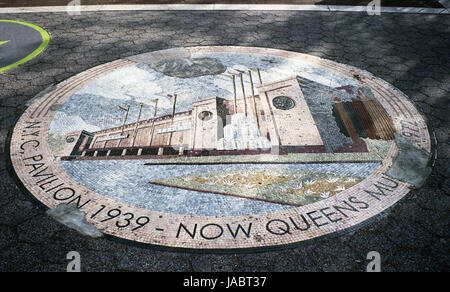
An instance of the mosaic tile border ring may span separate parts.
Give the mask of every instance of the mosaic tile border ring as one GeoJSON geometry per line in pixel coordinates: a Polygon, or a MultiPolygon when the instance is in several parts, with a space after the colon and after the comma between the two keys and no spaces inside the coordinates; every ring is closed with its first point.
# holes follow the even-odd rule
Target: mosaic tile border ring
{"type": "MultiPolygon", "coordinates": [[[[70,78],[38,96],[19,119],[11,135],[9,153],[13,170],[24,189],[40,202],[48,208],[53,208],[62,203],[78,203],[81,211],[85,212],[87,221],[107,235],[139,244],[168,248],[221,252],[253,249],[257,250],[287,246],[313,239],[348,231],[358,227],[381,214],[400,200],[408,193],[412,185],[390,177],[386,173],[392,165],[393,157],[398,153],[398,147],[393,143],[388,155],[374,172],[360,183],[330,198],[307,205],[270,213],[244,216],[201,216],[172,214],[137,208],[105,197],[94,192],[81,185],[64,172],[55,160],[47,141],[50,122],[53,117],[51,107],[60,104],[85,83],[107,72],[133,64],[139,55],[95,67],[70,78]],[[65,184],[52,190],[36,183],[36,179],[31,176],[26,165],[30,161],[44,163],[65,184]],[[103,212],[111,212],[120,209],[120,214],[128,216],[106,221],[103,212]]],[[[412,123],[421,138],[412,140],[410,135],[404,135],[415,147],[430,152],[432,147],[426,121],[413,104],[405,95],[391,85],[363,70],[305,54],[274,49],[247,47],[191,47],[171,49],[143,54],[147,57],[161,58],[167,56],[183,56],[187,54],[199,52],[230,53],[246,53],[295,59],[323,67],[340,75],[354,79],[372,89],[376,97],[393,119],[396,133],[409,133],[402,125],[412,123]]]]}

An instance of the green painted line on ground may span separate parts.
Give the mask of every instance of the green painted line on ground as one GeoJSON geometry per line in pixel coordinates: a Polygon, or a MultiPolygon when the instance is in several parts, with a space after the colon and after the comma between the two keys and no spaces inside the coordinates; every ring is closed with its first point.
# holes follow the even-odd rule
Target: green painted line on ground
{"type": "MultiPolygon", "coordinates": [[[[0,41],[0,46],[5,44],[11,41],[9,40],[5,41],[0,41]]],[[[0,60],[2,58],[0,55],[0,60]]],[[[0,72],[1,72],[1,71],[0,70],[0,72]]]]}
{"type": "MultiPolygon", "coordinates": [[[[29,61],[34,58],[42,52],[43,52],[48,45],[50,41],[51,37],[50,37],[49,33],[42,28],[36,25],[29,23],[19,21],[9,20],[1,20],[0,18],[0,22],[7,22],[21,24],[32,28],[36,30],[41,34],[42,38],[42,42],[40,46],[33,52],[24,58],[14,63],[2,68],[0,68],[0,72],[4,72],[10,69],[20,65],[29,61]]],[[[10,41],[5,41],[7,42],[1,42],[0,45],[2,45],[10,41]]]]}

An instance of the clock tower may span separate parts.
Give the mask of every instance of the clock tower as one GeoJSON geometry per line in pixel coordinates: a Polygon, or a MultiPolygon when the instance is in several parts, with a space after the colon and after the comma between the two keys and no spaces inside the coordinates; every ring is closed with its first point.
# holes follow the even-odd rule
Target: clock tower
{"type": "Polygon", "coordinates": [[[258,89],[261,102],[265,115],[271,142],[273,148],[279,148],[284,149],[288,152],[325,152],[325,147],[315,122],[304,97],[296,77],[292,77],[278,82],[262,84],[258,89]]]}

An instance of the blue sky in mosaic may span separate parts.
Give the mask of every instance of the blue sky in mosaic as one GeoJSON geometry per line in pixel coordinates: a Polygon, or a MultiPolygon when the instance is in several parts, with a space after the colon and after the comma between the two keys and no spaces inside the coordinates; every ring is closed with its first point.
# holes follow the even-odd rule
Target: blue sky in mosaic
{"type": "MultiPolygon", "coordinates": [[[[138,113],[138,106],[134,103],[143,103],[143,110],[141,119],[150,119],[153,114],[153,106],[152,99],[159,98],[158,111],[159,115],[169,114],[171,110],[171,101],[165,95],[174,93],[178,94],[177,112],[185,111],[191,109],[192,102],[215,96],[231,99],[233,98],[233,88],[231,80],[222,75],[210,75],[185,79],[167,76],[162,73],[156,71],[145,64],[139,64],[117,70],[91,82],[68,99],[56,115],[51,125],[50,133],[61,135],[78,130],[94,131],[121,125],[123,112],[119,111],[119,106],[131,105],[129,122],[136,121],[138,113]]],[[[227,67],[227,72],[236,72],[235,69],[246,71],[250,68],[260,67],[263,83],[271,82],[298,75],[330,87],[336,87],[355,84],[350,80],[334,74],[324,68],[318,67],[287,59],[247,54],[198,54],[191,57],[196,58],[215,58],[227,67]]],[[[244,81],[245,90],[248,95],[251,91],[249,80],[247,76],[244,81]]],[[[257,75],[253,74],[254,83],[258,83],[257,75]]],[[[238,98],[241,93],[238,81],[238,98]]]]}

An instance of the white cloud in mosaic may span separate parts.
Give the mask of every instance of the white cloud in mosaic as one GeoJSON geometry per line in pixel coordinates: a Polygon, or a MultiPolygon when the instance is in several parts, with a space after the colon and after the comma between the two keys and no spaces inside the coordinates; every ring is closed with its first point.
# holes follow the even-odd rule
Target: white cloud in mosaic
{"type": "MultiPolygon", "coordinates": [[[[210,78],[212,85],[216,88],[221,90],[227,94],[219,96],[228,99],[233,99],[233,83],[231,79],[225,76],[221,75],[222,76],[214,76],[214,78],[210,78]]],[[[244,89],[247,97],[251,95],[251,83],[248,74],[244,74],[243,77],[244,89]]],[[[242,89],[240,77],[236,75],[235,83],[236,81],[236,90],[238,98],[242,98],[242,89]]],[[[234,66],[227,71],[230,72],[237,73],[235,69],[243,71],[242,66],[234,66]]],[[[259,83],[256,73],[252,73],[253,82],[256,87],[259,83]]],[[[257,89],[255,86],[255,94],[259,94],[257,89]]],[[[226,75],[231,76],[227,72],[226,75]]],[[[248,69],[244,71],[247,72],[248,72],[248,69]]]]}
{"type": "MultiPolygon", "coordinates": [[[[144,103],[141,119],[149,119],[153,116],[154,110],[153,99],[158,98],[158,116],[171,114],[172,100],[167,98],[167,94],[178,94],[176,112],[191,110],[193,102],[217,96],[227,99],[233,99],[233,82],[223,74],[202,76],[191,78],[175,78],[156,71],[146,64],[138,64],[116,70],[91,82],[69,99],[70,104],[64,104],[61,110],[69,115],[82,117],[86,122],[104,128],[120,125],[123,113],[118,110],[118,106],[131,106],[129,121],[133,121],[137,119],[138,108],[136,103],[144,103]]],[[[333,87],[352,84],[347,78],[336,75],[323,68],[282,58],[262,56],[247,54],[195,54],[194,58],[208,57],[218,59],[227,69],[225,74],[235,73],[239,70],[246,72],[251,68],[260,68],[263,82],[265,83],[277,81],[298,75],[322,84],[333,87]]],[[[252,91],[248,74],[244,74],[243,79],[246,96],[250,96],[252,91]]],[[[242,98],[242,91],[240,78],[236,77],[236,92],[238,98],[242,98]]],[[[255,86],[259,84],[258,74],[254,71],[252,75],[255,86]]],[[[258,94],[257,87],[254,94],[258,94]]]]}
{"type": "MultiPolygon", "coordinates": [[[[228,71],[233,71],[233,69],[238,69],[244,71],[248,71],[249,68],[259,68],[261,73],[262,79],[264,83],[278,81],[282,79],[298,75],[324,85],[334,87],[339,87],[345,85],[354,84],[353,80],[335,74],[325,68],[298,61],[276,57],[263,56],[248,54],[195,54],[194,57],[206,57],[217,58],[228,67],[228,71]]],[[[258,83],[257,74],[253,73],[253,78],[256,85],[258,83]]]]}
{"type": "Polygon", "coordinates": [[[92,132],[100,130],[100,128],[96,126],[86,123],[83,119],[78,116],[74,116],[68,115],[63,112],[57,112],[53,120],[52,121],[50,129],[50,133],[61,136],[74,131],[84,130],[92,132]]]}
{"type": "MultiPolygon", "coordinates": [[[[140,69],[133,66],[120,69],[106,75],[90,83],[78,92],[79,95],[88,94],[100,96],[111,99],[126,100],[124,101],[133,100],[137,102],[142,102],[147,104],[151,104],[151,100],[159,97],[163,94],[163,90],[157,80],[157,75],[145,70],[140,69]]],[[[158,104],[162,108],[170,108],[171,106],[170,102],[165,99],[161,99],[161,103],[158,104]]]]}
{"type": "Polygon", "coordinates": [[[295,76],[299,76],[330,87],[338,87],[344,85],[342,84],[348,85],[349,83],[342,80],[338,79],[329,72],[320,68],[316,67],[309,66],[305,64],[301,64],[297,62],[285,61],[278,66],[270,68],[267,72],[261,72],[265,79],[265,82],[277,81],[281,79],[288,78],[295,76]]]}

